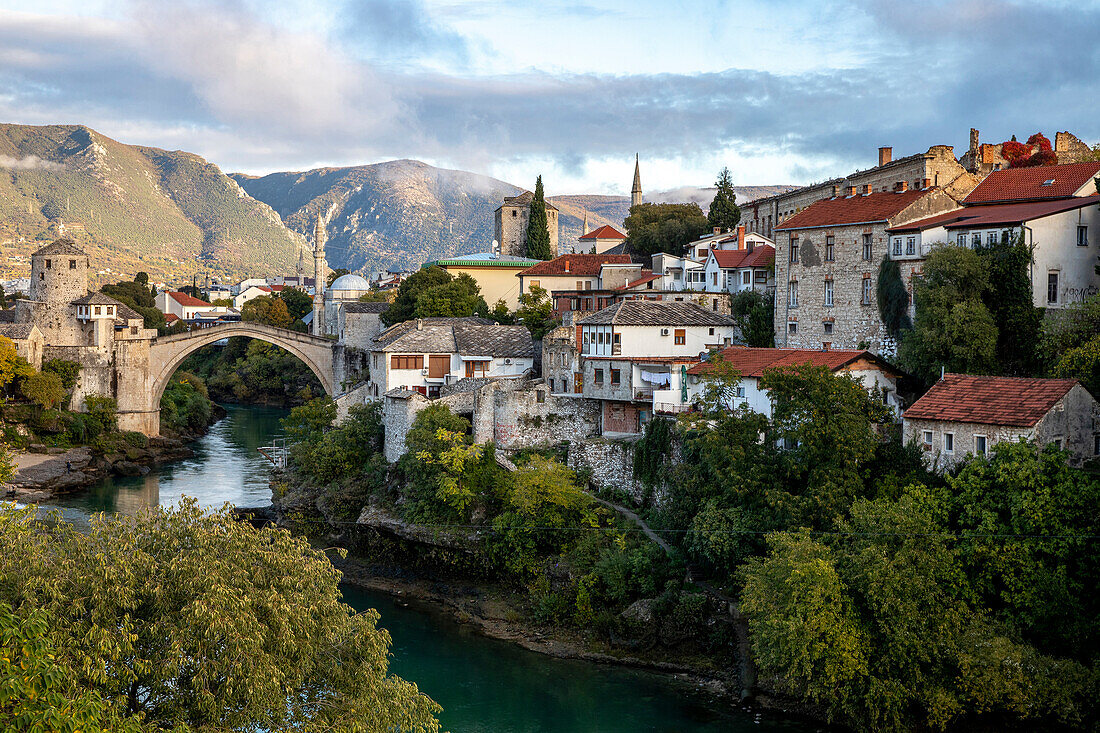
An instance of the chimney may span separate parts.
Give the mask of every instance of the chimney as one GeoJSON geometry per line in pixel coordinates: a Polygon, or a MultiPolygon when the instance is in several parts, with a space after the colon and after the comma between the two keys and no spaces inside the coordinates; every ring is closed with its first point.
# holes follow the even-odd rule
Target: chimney
{"type": "Polygon", "coordinates": [[[862,194],[865,195],[870,195],[872,192],[872,186],[868,184],[863,186],[862,187],[862,194]]]}
{"type": "Polygon", "coordinates": [[[891,162],[892,158],[892,147],[879,147],[878,149],[879,159],[878,165],[881,166],[891,162]]]}
{"type": "Polygon", "coordinates": [[[564,258],[564,270],[566,273],[570,272],[570,262],[568,258],[564,258]]]}
{"type": "Polygon", "coordinates": [[[970,130],[970,135],[969,150],[972,152],[976,152],[979,146],[979,130],[972,128],[970,130]]]}
{"type": "Polygon", "coordinates": [[[856,196],[856,186],[851,185],[846,188],[846,196],[856,196]]]}
{"type": "Polygon", "coordinates": [[[744,224],[739,224],[737,228],[737,249],[741,250],[745,249],[745,240],[746,230],[744,224]]]}
{"type": "Polygon", "coordinates": [[[416,322],[416,327],[418,331],[423,329],[423,320],[418,318],[416,322]]]}
{"type": "Polygon", "coordinates": [[[930,179],[927,178],[923,179],[921,188],[924,189],[930,188],[932,185],[932,180],[930,179]]]}
{"type": "Polygon", "coordinates": [[[904,192],[908,190],[908,182],[903,180],[898,182],[897,188],[899,192],[904,192]]]}

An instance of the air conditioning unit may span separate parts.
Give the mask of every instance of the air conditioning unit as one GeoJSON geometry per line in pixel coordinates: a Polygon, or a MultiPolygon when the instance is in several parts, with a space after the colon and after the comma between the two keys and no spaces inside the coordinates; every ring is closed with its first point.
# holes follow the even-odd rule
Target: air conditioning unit
{"type": "Polygon", "coordinates": [[[508,358],[507,358],[504,360],[504,364],[507,365],[511,365],[512,363],[512,359],[508,358]]]}
{"type": "Polygon", "coordinates": [[[669,334],[669,329],[667,328],[662,328],[660,331],[660,335],[663,336],[668,336],[669,334]]]}

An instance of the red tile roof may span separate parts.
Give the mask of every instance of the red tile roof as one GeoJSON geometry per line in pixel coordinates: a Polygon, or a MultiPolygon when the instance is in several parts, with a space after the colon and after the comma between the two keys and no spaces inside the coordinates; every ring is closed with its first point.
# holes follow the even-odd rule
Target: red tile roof
{"type": "Polygon", "coordinates": [[[165,314],[165,320],[166,324],[170,324],[180,319],[177,315],[170,313],[167,314],[165,314]]]}
{"type": "MultiPolygon", "coordinates": [[[[766,369],[772,368],[795,367],[808,364],[814,366],[824,366],[833,371],[838,371],[862,358],[874,363],[884,370],[899,375],[899,371],[880,358],[867,350],[821,350],[786,348],[762,348],[733,346],[719,352],[718,359],[730,365],[740,373],[742,377],[761,377],[766,369]]],[[[714,360],[706,362],[700,362],[688,370],[688,374],[705,374],[714,368],[714,360]]]]}
{"type": "Polygon", "coordinates": [[[604,225],[578,238],[582,240],[611,239],[617,239],[621,240],[626,239],[626,235],[609,225],[604,225]]]}
{"type": "Polygon", "coordinates": [[[719,267],[725,269],[756,267],[766,267],[774,264],[775,256],[775,248],[769,245],[757,245],[751,252],[747,249],[729,250],[711,250],[719,267]]]}
{"type": "Polygon", "coordinates": [[[929,190],[911,190],[892,193],[883,192],[840,198],[827,199],[818,201],[781,223],[774,231],[866,223],[885,221],[896,215],[923,196],[927,194],[929,190]]]}
{"type": "Polygon", "coordinates": [[[179,291],[169,291],[168,296],[170,297],[182,306],[209,306],[212,304],[179,291]]]}
{"type": "Polygon", "coordinates": [[[586,276],[598,276],[602,264],[631,264],[631,257],[627,255],[596,254],[566,254],[550,260],[541,262],[518,273],[521,276],[546,275],[569,276],[573,275],[586,276]]]}
{"type": "Polygon", "coordinates": [[[991,172],[963,201],[964,205],[1043,200],[1074,196],[1083,187],[1090,184],[1100,172],[1100,161],[1051,166],[1042,166],[1008,169],[991,172]],[[1048,181],[1052,181],[1051,185],[1042,185],[1048,181]]]}
{"type": "Polygon", "coordinates": [[[922,230],[938,226],[942,226],[949,229],[965,229],[1017,224],[1079,208],[1100,204],[1100,196],[1093,194],[1088,196],[1066,198],[1057,200],[971,206],[948,213],[886,229],[892,233],[897,233],[922,230]]]}
{"type": "Polygon", "coordinates": [[[650,271],[644,271],[641,277],[633,281],[629,282],[625,285],[616,289],[621,290],[626,290],[661,278],[661,276],[650,271]]]}
{"type": "Polygon", "coordinates": [[[904,418],[1023,427],[1033,427],[1078,381],[1069,379],[1011,378],[952,374],[947,374],[904,413],[904,418]]]}

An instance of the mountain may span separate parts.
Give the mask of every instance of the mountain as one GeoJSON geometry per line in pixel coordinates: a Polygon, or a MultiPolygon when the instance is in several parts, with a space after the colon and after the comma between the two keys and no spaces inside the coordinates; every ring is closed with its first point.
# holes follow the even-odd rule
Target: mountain
{"type": "Polygon", "coordinates": [[[0,239],[7,261],[0,264],[9,274],[27,274],[29,253],[64,232],[87,250],[101,281],[112,281],[145,270],[153,280],[177,282],[205,272],[228,279],[241,274],[292,270],[303,240],[288,230],[271,207],[252,198],[214,164],[192,153],[123,144],[84,126],[32,126],[0,124],[0,239]]]}
{"type": "MultiPolygon", "coordinates": [[[[396,263],[415,267],[427,260],[490,250],[493,237],[493,214],[505,196],[513,196],[524,190],[512,184],[475,173],[437,168],[415,160],[396,161],[342,168],[324,168],[301,172],[280,172],[259,177],[242,174],[229,174],[249,195],[271,206],[291,229],[304,235],[311,233],[317,213],[325,212],[327,224],[326,258],[330,266],[372,272],[396,263]]],[[[581,234],[586,210],[590,230],[607,223],[621,230],[629,208],[629,198],[620,196],[566,195],[548,198],[559,210],[559,252],[571,251],[581,234]]],[[[713,189],[685,189],[654,194],[652,200],[701,201],[704,209],[713,196],[713,189]]],[[[786,185],[737,188],[739,201],[789,190],[786,185]]]]}

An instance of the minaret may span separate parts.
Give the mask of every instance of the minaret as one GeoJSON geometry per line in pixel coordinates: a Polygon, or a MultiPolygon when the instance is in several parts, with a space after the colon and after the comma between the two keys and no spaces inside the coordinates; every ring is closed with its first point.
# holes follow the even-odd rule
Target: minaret
{"type": "Polygon", "coordinates": [[[636,163],[633,182],[631,193],[631,208],[640,205],[642,202],[642,190],[640,176],[639,158],[637,153],[636,156],[636,163]]]}
{"type": "Polygon", "coordinates": [[[315,294],[313,300],[313,334],[319,336],[324,335],[324,302],[325,272],[326,268],[324,248],[325,242],[325,230],[322,215],[318,213],[314,233],[314,256],[315,294]]]}

